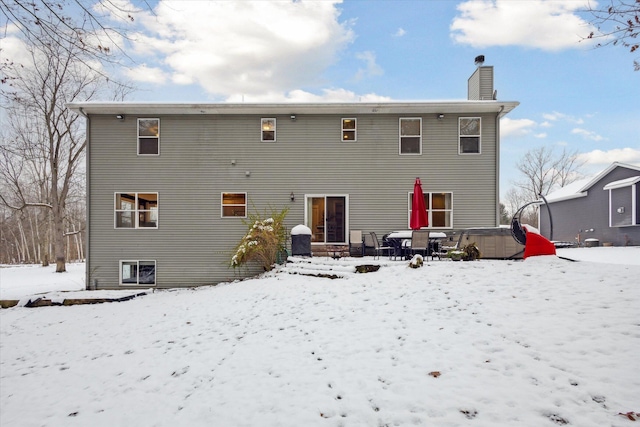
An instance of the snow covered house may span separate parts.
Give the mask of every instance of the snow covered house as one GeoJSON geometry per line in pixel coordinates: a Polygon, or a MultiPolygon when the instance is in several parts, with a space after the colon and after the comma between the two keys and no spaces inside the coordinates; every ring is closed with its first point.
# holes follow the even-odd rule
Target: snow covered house
{"type": "Polygon", "coordinates": [[[552,240],[583,244],[587,239],[595,245],[610,244],[617,246],[640,245],[640,174],[640,166],[615,162],[594,177],[574,182],[546,196],[548,206],[542,203],[539,217],[541,234],[551,236],[551,223],[553,226],[552,240]],[[548,213],[549,209],[551,213],[551,222],[548,213]]]}
{"type": "Polygon", "coordinates": [[[431,229],[450,232],[471,227],[496,227],[499,222],[499,119],[517,106],[519,102],[495,100],[492,66],[479,65],[467,82],[468,99],[449,101],[356,103],[189,103],[75,102],[67,106],[87,118],[87,287],[99,289],[154,286],[160,288],[213,284],[258,272],[250,269],[239,273],[229,267],[233,249],[248,229],[243,220],[251,213],[289,208],[287,228],[303,223],[312,230],[312,251],[320,251],[327,245],[349,245],[349,230],[375,231],[380,236],[389,231],[408,228],[414,179],[421,177],[431,229]]]}

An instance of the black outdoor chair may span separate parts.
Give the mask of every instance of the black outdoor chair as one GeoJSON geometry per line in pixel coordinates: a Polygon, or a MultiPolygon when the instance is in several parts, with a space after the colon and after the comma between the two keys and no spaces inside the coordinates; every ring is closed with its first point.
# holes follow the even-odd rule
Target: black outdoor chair
{"type": "Polygon", "coordinates": [[[370,234],[372,238],[374,246],[374,260],[376,256],[379,258],[381,251],[383,254],[386,250],[388,257],[391,258],[391,253],[394,249],[393,247],[389,246],[382,246],[378,240],[377,236],[376,236],[375,232],[370,232],[370,234]]]}

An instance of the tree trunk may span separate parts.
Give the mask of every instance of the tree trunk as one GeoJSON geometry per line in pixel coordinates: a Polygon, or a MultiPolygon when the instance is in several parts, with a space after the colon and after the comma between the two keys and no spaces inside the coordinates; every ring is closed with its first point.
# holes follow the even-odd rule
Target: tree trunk
{"type": "Polygon", "coordinates": [[[63,224],[64,213],[60,211],[64,209],[57,203],[54,201],[53,218],[53,234],[54,248],[56,263],[56,273],[66,272],[65,242],[63,224]]]}

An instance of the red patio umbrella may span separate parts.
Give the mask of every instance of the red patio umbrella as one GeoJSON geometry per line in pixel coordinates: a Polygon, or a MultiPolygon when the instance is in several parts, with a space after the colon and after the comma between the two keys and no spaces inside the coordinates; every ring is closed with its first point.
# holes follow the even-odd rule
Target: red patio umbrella
{"type": "Polygon", "coordinates": [[[412,208],[410,222],[410,228],[415,230],[424,227],[428,226],[428,216],[426,208],[424,201],[424,196],[421,184],[420,178],[416,178],[414,185],[414,188],[412,202],[412,208]]]}

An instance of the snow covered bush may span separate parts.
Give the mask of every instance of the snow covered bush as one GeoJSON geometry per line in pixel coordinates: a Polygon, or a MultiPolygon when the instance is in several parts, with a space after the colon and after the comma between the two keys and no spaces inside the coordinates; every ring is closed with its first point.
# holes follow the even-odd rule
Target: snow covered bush
{"type": "Polygon", "coordinates": [[[231,266],[234,268],[240,267],[249,262],[256,262],[260,264],[265,271],[270,271],[275,264],[279,253],[285,250],[286,236],[286,230],[284,226],[284,221],[289,209],[285,208],[279,212],[272,210],[271,215],[249,214],[249,218],[243,222],[248,226],[248,231],[236,247],[233,255],[231,259],[231,266]]]}
{"type": "Polygon", "coordinates": [[[412,268],[419,268],[423,266],[423,256],[419,254],[415,254],[409,263],[409,266],[412,268]]]}
{"type": "Polygon", "coordinates": [[[463,256],[462,254],[462,259],[465,261],[474,261],[480,258],[481,257],[481,253],[475,242],[468,244],[462,248],[463,256]]]}

